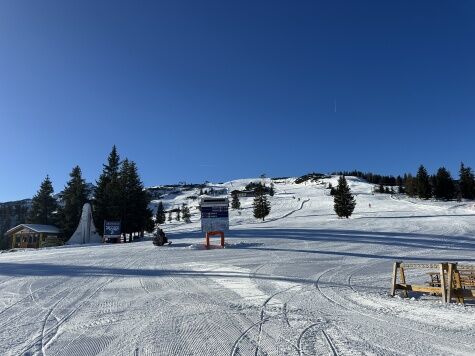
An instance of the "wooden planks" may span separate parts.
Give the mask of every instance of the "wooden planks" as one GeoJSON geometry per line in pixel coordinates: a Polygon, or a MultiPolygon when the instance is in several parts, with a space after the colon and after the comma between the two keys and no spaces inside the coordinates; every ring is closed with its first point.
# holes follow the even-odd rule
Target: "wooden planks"
{"type": "Polygon", "coordinates": [[[429,293],[435,295],[440,295],[444,303],[451,303],[454,297],[458,303],[464,303],[465,298],[475,298],[475,266],[463,265],[461,271],[457,263],[420,264],[416,263],[405,263],[398,261],[393,264],[392,278],[390,295],[394,296],[397,290],[402,290],[404,297],[408,297],[408,291],[424,293],[429,293]],[[431,281],[426,283],[426,285],[416,285],[407,283],[406,278],[405,269],[427,269],[425,268],[434,269],[437,271],[427,273],[430,275],[431,281]]]}

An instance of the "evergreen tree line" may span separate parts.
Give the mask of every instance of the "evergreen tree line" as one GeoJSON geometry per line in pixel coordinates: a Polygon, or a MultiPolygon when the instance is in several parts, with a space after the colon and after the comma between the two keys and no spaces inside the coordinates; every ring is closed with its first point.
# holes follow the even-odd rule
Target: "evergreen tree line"
{"type": "Polygon", "coordinates": [[[429,199],[433,197],[440,200],[463,199],[475,199],[475,177],[471,168],[461,163],[459,171],[459,180],[453,180],[450,172],[444,167],[440,167],[434,175],[429,175],[425,167],[421,164],[415,177],[410,174],[404,175],[404,192],[409,196],[424,199],[429,199]]]}
{"type": "MultiPolygon", "coordinates": [[[[176,212],[175,218],[178,222],[182,220],[187,223],[191,222],[191,213],[189,207],[183,203],[181,208],[178,208],[169,210],[169,216],[168,221],[171,222],[172,220],[172,212],[176,212]]],[[[161,225],[165,223],[167,219],[166,218],[166,210],[165,210],[162,202],[160,201],[157,207],[155,218],[155,222],[157,225],[161,225]]]]}
{"type": "Polygon", "coordinates": [[[83,205],[87,202],[91,202],[93,206],[93,216],[98,232],[103,235],[103,224],[105,220],[116,221],[121,221],[122,233],[130,236],[134,233],[142,233],[146,231],[153,231],[154,226],[151,211],[148,207],[150,199],[139,176],[136,163],[126,158],[122,162],[115,146],[114,146],[98,180],[94,192],[90,192],[89,188],[82,176],[81,170],[79,166],[74,167],[70,174],[70,178],[59,198],[59,202],[54,196],[54,190],[49,175],[44,179],[37,193],[33,198],[26,222],[38,224],[53,224],[59,227],[64,240],[69,239],[77,227],[81,217],[83,205]],[[88,198],[93,193],[92,201],[88,198]]]}
{"type": "Polygon", "coordinates": [[[9,248],[8,239],[4,237],[4,233],[14,226],[20,223],[25,221],[27,216],[28,210],[28,206],[23,202],[16,202],[14,203],[6,203],[0,204],[0,250],[9,248]]]}
{"type": "Polygon", "coordinates": [[[391,175],[384,175],[376,174],[369,172],[363,172],[355,170],[351,171],[345,171],[335,172],[331,175],[348,176],[355,176],[359,178],[363,179],[369,183],[376,184],[381,184],[385,186],[399,186],[402,182],[403,178],[400,176],[395,177],[391,175]]]}
{"type": "Polygon", "coordinates": [[[458,176],[458,180],[454,179],[449,171],[444,167],[439,168],[435,174],[430,175],[422,164],[418,169],[416,176],[407,173],[402,176],[388,176],[370,173],[364,173],[360,171],[351,171],[339,172],[336,174],[356,176],[363,179],[370,183],[378,185],[376,192],[380,193],[393,194],[395,193],[406,194],[411,197],[418,197],[422,199],[436,198],[440,200],[463,199],[475,199],[475,177],[471,168],[461,163],[458,176]]]}

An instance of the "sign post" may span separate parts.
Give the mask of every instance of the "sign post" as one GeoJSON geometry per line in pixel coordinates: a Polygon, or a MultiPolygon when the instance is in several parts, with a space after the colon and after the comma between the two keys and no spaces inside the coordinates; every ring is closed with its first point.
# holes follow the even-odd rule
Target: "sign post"
{"type": "Polygon", "coordinates": [[[209,237],[213,235],[221,235],[221,246],[224,247],[224,232],[229,231],[229,202],[228,198],[202,198],[200,203],[201,215],[201,228],[205,235],[205,241],[206,247],[209,247],[209,237]]]}
{"type": "Polygon", "coordinates": [[[118,240],[115,242],[120,242],[121,234],[121,222],[119,221],[104,221],[104,242],[109,242],[112,240],[118,240]]]}

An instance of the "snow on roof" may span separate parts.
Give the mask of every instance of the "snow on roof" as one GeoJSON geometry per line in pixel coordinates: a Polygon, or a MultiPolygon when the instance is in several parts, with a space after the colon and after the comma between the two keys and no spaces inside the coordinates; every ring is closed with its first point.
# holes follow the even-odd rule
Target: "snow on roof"
{"type": "Polygon", "coordinates": [[[59,234],[60,232],[59,228],[53,225],[33,224],[21,224],[9,230],[5,233],[5,235],[9,235],[14,233],[24,228],[26,228],[38,233],[42,233],[59,234]]]}

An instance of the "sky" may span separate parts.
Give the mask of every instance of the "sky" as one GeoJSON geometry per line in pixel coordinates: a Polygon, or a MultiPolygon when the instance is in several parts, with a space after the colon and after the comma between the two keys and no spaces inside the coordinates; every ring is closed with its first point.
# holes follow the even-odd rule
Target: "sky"
{"type": "Polygon", "coordinates": [[[431,172],[444,165],[456,176],[460,161],[475,167],[475,2],[470,0],[450,1],[292,1],[224,0],[116,1],[37,1],[8,0],[0,2],[0,202],[34,196],[44,176],[49,175],[56,191],[62,190],[74,165],[79,165],[87,182],[95,182],[113,145],[117,145],[120,155],[136,161],[145,186],[179,182],[223,181],[266,174],[270,176],[296,176],[311,172],[326,172],[355,169],[385,174],[414,173],[422,162],[431,172]]]}

